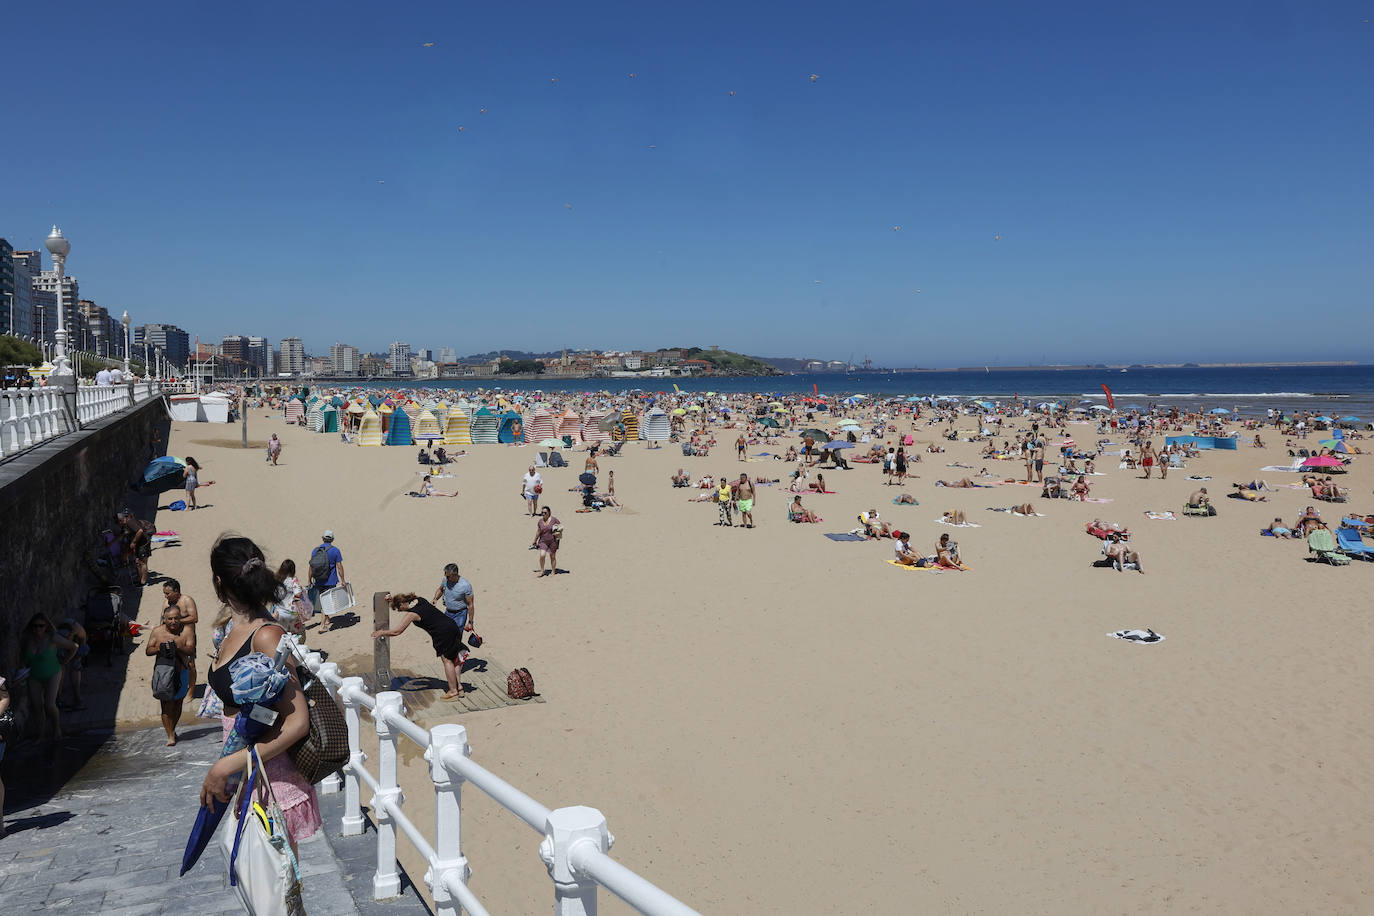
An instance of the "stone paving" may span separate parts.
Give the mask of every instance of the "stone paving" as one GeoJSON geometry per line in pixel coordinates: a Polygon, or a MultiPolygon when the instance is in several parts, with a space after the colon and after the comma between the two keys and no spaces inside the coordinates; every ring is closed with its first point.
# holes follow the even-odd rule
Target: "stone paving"
{"type": "MultiPolygon", "coordinates": [[[[140,914],[210,914],[242,912],[235,891],[227,886],[218,832],[199,862],[185,877],[178,877],[181,859],[197,811],[196,798],[206,769],[220,753],[220,727],[198,721],[186,727],[176,748],[167,748],[161,728],[119,734],[91,733],[70,737],[53,751],[33,750],[4,762],[12,784],[6,800],[8,836],[0,840],[0,914],[20,914],[59,911],[125,916],[140,914]],[[48,790],[44,777],[61,771],[59,755],[82,750],[90,757],[77,775],[48,790]]],[[[343,794],[320,795],[324,829],[298,846],[306,911],[311,914],[422,914],[429,911],[407,879],[402,897],[377,903],[371,900],[371,871],[376,838],[370,830],[357,839],[338,837],[343,794]]]]}

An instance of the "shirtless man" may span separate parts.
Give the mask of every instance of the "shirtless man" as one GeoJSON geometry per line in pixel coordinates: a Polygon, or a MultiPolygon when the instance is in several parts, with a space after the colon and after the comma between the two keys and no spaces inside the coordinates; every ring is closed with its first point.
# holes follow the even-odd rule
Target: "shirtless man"
{"type": "Polygon", "coordinates": [[[190,633],[190,650],[187,660],[189,679],[188,696],[193,696],[197,681],[197,673],[195,653],[195,632],[198,621],[198,612],[196,602],[190,596],[182,594],[178,580],[169,578],[163,582],[163,593],[165,600],[163,614],[164,618],[167,611],[175,608],[182,624],[190,633]]]}
{"type": "Polygon", "coordinates": [[[1123,572],[1126,564],[1135,564],[1137,571],[1143,574],[1139,553],[1126,544],[1122,543],[1118,535],[1111,535],[1103,547],[1104,555],[1112,561],[1113,568],[1123,572]]]}
{"type": "Polygon", "coordinates": [[[1188,501],[1188,505],[1195,508],[1200,507],[1206,509],[1209,516],[1217,514],[1215,508],[1210,503],[1207,488],[1202,487],[1191,495],[1188,501]]]}
{"type": "Polygon", "coordinates": [[[746,461],[746,438],[741,434],[736,441],[737,459],[740,461],[746,461]]]}
{"type": "Polygon", "coordinates": [[[749,479],[747,473],[740,473],[738,482],[735,487],[735,496],[737,500],[737,505],[741,518],[741,523],[747,528],[754,528],[754,521],[752,512],[755,495],[755,486],[749,479]]]}

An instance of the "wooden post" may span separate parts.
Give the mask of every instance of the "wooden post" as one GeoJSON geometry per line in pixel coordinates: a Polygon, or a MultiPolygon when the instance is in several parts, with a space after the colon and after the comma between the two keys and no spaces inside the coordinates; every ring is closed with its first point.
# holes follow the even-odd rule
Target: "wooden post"
{"type": "MultiPolygon", "coordinates": [[[[392,675],[390,667],[389,642],[388,637],[379,637],[374,640],[374,672],[376,679],[373,692],[387,691],[391,689],[392,675]]],[[[389,628],[390,607],[385,598],[386,592],[374,592],[373,603],[373,630],[381,630],[389,628]]]]}
{"type": "Polygon", "coordinates": [[[246,389],[241,387],[240,400],[241,428],[242,442],[242,448],[248,448],[247,426],[246,405],[246,389]]]}

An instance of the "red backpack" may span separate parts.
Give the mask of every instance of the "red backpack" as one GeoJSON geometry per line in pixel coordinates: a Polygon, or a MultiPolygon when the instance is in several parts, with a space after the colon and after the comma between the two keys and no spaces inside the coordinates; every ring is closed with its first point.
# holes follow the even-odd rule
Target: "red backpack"
{"type": "Polygon", "coordinates": [[[527,668],[522,667],[511,671],[508,675],[507,682],[507,690],[508,696],[514,699],[526,699],[536,695],[533,679],[527,668]]]}

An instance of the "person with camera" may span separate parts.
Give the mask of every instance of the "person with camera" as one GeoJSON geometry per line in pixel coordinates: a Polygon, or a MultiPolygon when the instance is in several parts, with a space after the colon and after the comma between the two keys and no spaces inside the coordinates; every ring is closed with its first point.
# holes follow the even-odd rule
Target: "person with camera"
{"type": "Polygon", "coordinates": [[[176,728],[181,716],[183,702],[190,690],[190,665],[196,652],[194,627],[187,624],[180,609],[174,604],[164,608],[160,624],[154,628],[146,643],[146,655],[158,657],[154,669],[153,690],[161,705],[161,721],[167,736],[167,746],[175,746],[177,742],[176,728]],[[168,691],[159,676],[159,669],[170,669],[173,681],[168,691]]]}

